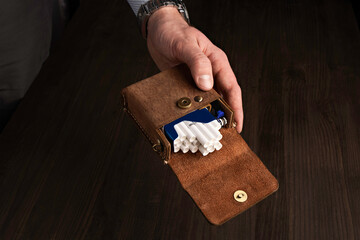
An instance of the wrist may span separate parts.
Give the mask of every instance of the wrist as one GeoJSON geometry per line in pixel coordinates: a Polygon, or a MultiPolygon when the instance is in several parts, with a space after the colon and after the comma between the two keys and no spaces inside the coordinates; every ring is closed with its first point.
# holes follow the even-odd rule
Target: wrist
{"type": "Polygon", "coordinates": [[[185,5],[182,0],[150,0],[141,6],[137,14],[139,26],[141,30],[142,35],[146,40],[149,21],[151,25],[160,26],[167,25],[165,24],[169,21],[173,23],[175,22],[178,24],[186,24],[189,20],[188,14],[185,5]]]}
{"type": "Polygon", "coordinates": [[[147,29],[149,33],[158,30],[163,26],[180,27],[185,27],[190,26],[179,12],[176,7],[172,6],[164,6],[155,12],[149,17],[147,25],[147,29]]]}
{"type": "Polygon", "coordinates": [[[156,21],[164,19],[165,20],[181,20],[185,23],[188,24],[178,11],[176,7],[174,6],[163,6],[156,11],[150,16],[148,21],[156,21]]]}

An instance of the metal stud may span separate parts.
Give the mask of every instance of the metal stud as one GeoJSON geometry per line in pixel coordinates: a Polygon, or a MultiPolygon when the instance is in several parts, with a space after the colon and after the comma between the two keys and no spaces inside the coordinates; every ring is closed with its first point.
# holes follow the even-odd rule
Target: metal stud
{"type": "Polygon", "coordinates": [[[192,103],[191,104],[191,100],[187,97],[182,97],[184,98],[180,98],[177,102],[177,106],[180,108],[185,109],[190,107],[192,103]]]}
{"type": "Polygon", "coordinates": [[[203,101],[203,97],[199,96],[195,96],[194,99],[195,101],[200,103],[201,102],[203,101]]]}

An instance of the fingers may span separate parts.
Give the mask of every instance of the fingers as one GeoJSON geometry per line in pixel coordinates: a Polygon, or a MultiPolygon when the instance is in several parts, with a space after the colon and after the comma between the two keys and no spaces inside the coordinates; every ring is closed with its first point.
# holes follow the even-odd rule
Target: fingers
{"type": "Polygon", "coordinates": [[[192,76],[197,86],[202,90],[207,91],[213,88],[214,82],[214,78],[215,76],[217,89],[223,94],[224,98],[232,108],[234,111],[234,118],[237,123],[236,129],[239,133],[242,131],[243,123],[243,114],[241,90],[227,58],[226,54],[220,49],[214,45],[205,37],[197,43],[179,42],[175,45],[175,56],[177,56],[178,60],[187,64],[191,71],[192,76]],[[198,45],[202,43],[202,46],[198,45]]]}
{"type": "Polygon", "coordinates": [[[214,46],[209,48],[206,53],[208,57],[211,62],[214,76],[216,80],[216,84],[218,88],[224,96],[226,102],[231,106],[234,111],[234,118],[237,124],[236,129],[239,133],[242,131],[243,125],[243,115],[242,98],[241,89],[238,83],[227,58],[226,54],[220,49],[214,46]]]}
{"type": "Polygon", "coordinates": [[[190,69],[193,78],[197,86],[202,90],[207,91],[213,88],[213,83],[214,83],[213,79],[212,68],[211,63],[209,59],[203,52],[199,46],[195,44],[181,44],[177,48],[177,55],[180,61],[185,62],[190,69]]]}
{"type": "Polygon", "coordinates": [[[243,117],[242,99],[241,90],[238,84],[237,86],[235,86],[229,91],[225,94],[225,99],[230,106],[231,106],[234,112],[234,118],[237,124],[236,129],[238,133],[241,133],[243,126],[243,121],[244,115],[243,117]]]}

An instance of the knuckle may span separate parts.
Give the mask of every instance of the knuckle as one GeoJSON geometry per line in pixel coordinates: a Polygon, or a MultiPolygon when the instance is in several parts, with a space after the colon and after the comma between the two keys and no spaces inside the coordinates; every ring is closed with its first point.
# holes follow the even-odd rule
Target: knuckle
{"type": "Polygon", "coordinates": [[[202,34],[198,29],[192,26],[191,26],[187,28],[187,32],[189,36],[198,37],[202,34]]]}
{"type": "Polygon", "coordinates": [[[202,53],[198,53],[194,55],[193,56],[193,62],[197,64],[203,65],[207,65],[211,64],[210,60],[203,54],[202,53]]]}
{"type": "Polygon", "coordinates": [[[233,78],[229,78],[227,83],[224,87],[226,91],[230,93],[230,94],[241,95],[241,89],[235,77],[233,78]]]}
{"type": "Polygon", "coordinates": [[[222,49],[218,48],[217,47],[218,51],[217,52],[218,58],[222,59],[227,61],[228,59],[227,55],[226,54],[222,49]]]}
{"type": "Polygon", "coordinates": [[[195,67],[202,67],[211,65],[211,63],[209,59],[200,51],[193,51],[195,52],[189,54],[189,60],[190,64],[194,66],[195,67]]]}
{"type": "Polygon", "coordinates": [[[234,88],[236,91],[241,92],[241,88],[237,82],[235,78],[234,88]]]}
{"type": "Polygon", "coordinates": [[[235,80],[232,85],[231,88],[234,93],[241,93],[241,89],[239,85],[236,80],[237,79],[233,79],[235,80]]]}

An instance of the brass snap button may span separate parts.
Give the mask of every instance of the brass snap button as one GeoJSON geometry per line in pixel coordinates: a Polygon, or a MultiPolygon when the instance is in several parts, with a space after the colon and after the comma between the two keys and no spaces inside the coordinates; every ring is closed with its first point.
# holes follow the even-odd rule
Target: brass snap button
{"type": "Polygon", "coordinates": [[[191,100],[189,98],[185,97],[181,98],[177,101],[177,106],[184,109],[189,108],[191,105],[191,100]]]}
{"type": "Polygon", "coordinates": [[[234,199],[238,202],[244,202],[246,201],[248,197],[246,192],[242,190],[238,190],[234,192],[234,199]]]}
{"type": "Polygon", "coordinates": [[[202,102],[203,101],[203,97],[199,96],[195,96],[194,99],[196,102],[202,102]]]}

